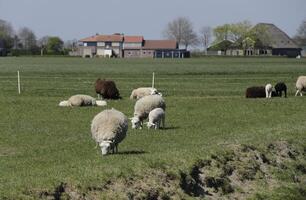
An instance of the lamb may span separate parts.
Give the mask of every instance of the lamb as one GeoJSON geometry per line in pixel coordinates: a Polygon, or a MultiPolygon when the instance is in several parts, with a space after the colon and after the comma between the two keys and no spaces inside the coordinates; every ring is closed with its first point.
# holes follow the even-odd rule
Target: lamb
{"type": "Polygon", "coordinates": [[[118,145],[126,136],[128,128],[128,120],[126,116],[121,112],[114,109],[109,109],[101,112],[96,115],[93,119],[91,125],[91,131],[92,137],[99,145],[101,149],[102,155],[105,155],[112,152],[113,153],[117,153],[118,151],[118,145]]]}
{"type": "Polygon", "coordinates": [[[59,104],[59,106],[63,107],[68,106],[72,107],[75,106],[106,106],[107,104],[106,102],[101,100],[97,100],[94,98],[88,95],[78,94],[79,95],[75,95],[71,96],[68,100],[61,101],[59,104]]]}
{"type": "Polygon", "coordinates": [[[282,91],[284,91],[285,99],[287,96],[287,87],[285,83],[284,82],[280,82],[276,84],[274,88],[275,88],[276,94],[277,96],[282,97],[282,91]]]}
{"type": "Polygon", "coordinates": [[[273,87],[270,83],[265,86],[265,90],[266,98],[271,98],[272,94],[273,87]]]}
{"type": "Polygon", "coordinates": [[[134,89],[131,94],[130,99],[137,99],[141,98],[145,96],[158,94],[158,95],[162,96],[162,94],[158,92],[156,88],[148,87],[139,87],[141,88],[134,89]]]}
{"type": "Polygon", "coordinates": [[[110,80],[102,80],[99,78],[98,78],[95,83],[95,90],[98,95],[98,98],[100,98],[100,94],[104,99],[119,99],[121,98],[118,90],[114,81],[110,80]]]}
{"type": "Polygon", "coordinates": [[[131,119],[132,127],[133,129],[142,128],[143,124],[143,120],[145,120],[148,116],[150,112],[151,111],[156,108],[162,108],[165,112],[166,106],[164,99],[161,96],[157,95],[148,95],[150,96],[146,96],[136,101],[134,108],[134,117],[130,118],[131,119]]]}
{"type": "Polygon", "coordinates": [[[151,111],[150,110],[149,117],[149,122],[147,122],[147,125],[148,129],[151,128],[159,129],[162,122],[163,129],[164,127],[165,129],[165,113],[163,109],[161,108],[156,108],[151,111]]]}
{"type": "Polygon", "coordinates": [[[302,91],[305,91],[306,89],[306,76],[299,76],[296,83],[296,88],[297,90],[295,95],[296,97],[299,93],[301,97],[302,95],[302,91]]]}

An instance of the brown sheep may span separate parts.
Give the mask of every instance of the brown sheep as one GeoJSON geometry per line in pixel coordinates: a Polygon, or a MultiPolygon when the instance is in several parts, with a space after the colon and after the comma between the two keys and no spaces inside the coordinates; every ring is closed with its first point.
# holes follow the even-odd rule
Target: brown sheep
{"type": "MultiPolygon", "coordinates": [[[[246,89],[246,94],[245,92],[246,98],[266,98],[266,93],[265,86],[252,86],[254,87],[250,87],[246,89]]],[[[277,95],[275,91],[272,91],[272,95],[270,96],[275,97],[277,96],[277,95]]]]}
{"type": "Polygon", "coordinates": [[[121,99],[119,92],[116,86],[114,81],[110,80],[104,80],[106,79],[100,80],[102,79],[98,78],[95,83],[95,90],[98,95],[98,98],[100,94],[104,99],[121,99]]]}

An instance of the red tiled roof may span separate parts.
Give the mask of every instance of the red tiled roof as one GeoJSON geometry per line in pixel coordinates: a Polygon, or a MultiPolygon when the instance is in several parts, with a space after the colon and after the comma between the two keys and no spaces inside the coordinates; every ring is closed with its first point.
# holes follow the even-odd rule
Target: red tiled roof
{"type": "Polygon", "coordinates": [[[111,35],[97,35],[86,38],[79,40],[82,42],[122,42],[123,40],[123,35],[115,34],[111,35]]]}
{"type": "Polygon", "coordinates": [[[143,36],[124,36],[124,42],[131,43],[142,43],[144,39],[143,36]]]}
{"type": "Polygon", "coordinates": [[[97,41],[96,36],[97,35],[89,37],[81,39],[79,40],[82,42],[96,42],[97,41]]]}
{"type": "Polygon", "coordinates": [[[178,45],[177,47],[177,42],[174,40],[145,40],[143,49],[177,49],[178,45]]]}

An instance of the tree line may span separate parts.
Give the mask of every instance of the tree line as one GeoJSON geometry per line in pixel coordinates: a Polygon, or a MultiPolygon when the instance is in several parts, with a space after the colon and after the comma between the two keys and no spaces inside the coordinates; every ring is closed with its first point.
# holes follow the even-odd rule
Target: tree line
{"type": "Polygon", "coordinates": [[[60,37],[56,36],[44,36],[39,39],[31,29],[27,27],[23,27],[16,31],[9,22],[0,19],[0,46],[8,51],[9,55],[15,56],[22,55],[66,55],[72,48],[76,46],[76,40],[68,41],[64,42],[60,37]]]}
{"type": "MultiPolygon", "coordinates": [[[[186,49],[191,46],[196,47],[202,47],[205,51],[210,44],[216,44],[224,40],[230,40],[238,45],[243,48],[247,48],[255,45],[255,41],[261,41],[261,46],[267,46],[271,39],[266,33],[264,27],[254,27],[251,22],[247,21],[237,22],[239,23],[226,24],[218,26],[214,28],[207,26],[203,26],[198,32],[198,33],[194,30],[192,22],[188,18],[184,17],[179,17],[168,23],[166,27],[163,32],[163,36],[168,39],[174,39],[182,46],[186,49]]],[[[297,32],[293,39],[297,45],[301,47],[306,45],[306,20],[303,20],[299,27],[298,26],[297,32]]]]}
{"type": "MultiPolygon", "coordinates": [[[[162,33],[165,38],[169,39],[173,39],[177,41],[179,45],[185,48],[194,47],[200,47],[206,50],[209,45],[218,43],[224,40],[231,40],[243,48],[248,48],[254,46],[256,41],[261,41],[261,45],[265,46],[268,44],[270,39],[263,28],[253,28],[252,22],[245,21],[229,24],[224,24],[213,28],[209,26],[202,26],[199,31],[195,31],[192,23],[187,17],[179,17],[169,22],[162,33]]],[[[64,42],[59,36],[45,36],[38,38],[30,28],[26,27],[20,28],[17,32],[9,22],[0,19],[0,47],[5,48],[12,55],[66,55],[68,52],[77,48],[77,40],[72,40],[64,42]]],[[[297,30],[297,32],[293,39],[299,47],[306,46],[306,20],[303,20],[297,30]]]]}

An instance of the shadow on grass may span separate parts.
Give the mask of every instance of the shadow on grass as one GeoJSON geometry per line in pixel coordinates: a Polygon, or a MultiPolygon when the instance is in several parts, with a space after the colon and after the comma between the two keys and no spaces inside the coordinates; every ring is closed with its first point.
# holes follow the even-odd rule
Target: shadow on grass
{"type": "Polygon", "coordinates": [[[170,126],[171,127],[167,127],[160,129],[163,130],[171,130],[180,129],[180,127],[170,126]]]}
{"type": "Polygon", "coordinates": [[[148,152],[143,151],[133,150],[131,151],[124,151],[116,153],[116,154],[121,155],[133,155],[144,154],[148,152]]]}

